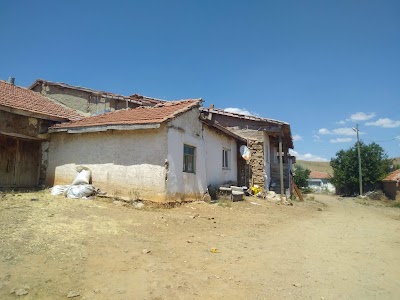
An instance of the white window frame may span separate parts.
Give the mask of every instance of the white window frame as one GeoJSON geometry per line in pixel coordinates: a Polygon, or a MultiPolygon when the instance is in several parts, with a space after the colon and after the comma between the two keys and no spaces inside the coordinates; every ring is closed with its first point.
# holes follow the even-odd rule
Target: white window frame
{"type": "Polygon", "coordinates": [[[197,147],[186,144],[184,144],[183,151],[183,172],[187,173],[191,173],[195,174],[196,170],[196,148],[197,147]],[[185,153],[188,151],[184,151],[187,149],[193,149],[193,154],[189,153],[185,153]]]}
{"type": "Polygon", "coordinates": [[[229,148],[225,148],[225,146],[222,150],[222,169],[227,170],[229,170],[231,166],[231,150],[229,148]]]}
{"type": "Polygon", "coordinates": [[[268,164],[270,161],[270,148],[268,144],[265,144],[265,160],[268,164]]]}

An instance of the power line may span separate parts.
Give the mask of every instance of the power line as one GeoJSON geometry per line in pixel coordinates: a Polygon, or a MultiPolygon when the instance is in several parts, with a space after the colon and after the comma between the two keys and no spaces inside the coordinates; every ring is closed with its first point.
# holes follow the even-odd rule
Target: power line
{"type": "Polygon", "coordinates": [[[370,139],[363,139],[361,140],[376,142],[387,142],[391,141],[398,140],[400,141],[400,135],[398,136],[397,136],[393,138],[385,140],[378,141],[370,139]]]}

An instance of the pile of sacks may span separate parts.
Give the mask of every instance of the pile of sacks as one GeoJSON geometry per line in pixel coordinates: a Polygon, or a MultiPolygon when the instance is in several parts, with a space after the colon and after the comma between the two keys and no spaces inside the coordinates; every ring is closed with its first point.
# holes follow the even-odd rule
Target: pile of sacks
{"type": "Polygon", "coordinates": [[[63,195],[69,198],[75,199],[84,198],[94,195],[98,192],[94,186],[90,184],[91,182],[91,172],[88,168],[84,167],[77,167],[78,174],[74,180],[71,185],[57,185],[50,189],[52,195],[63,195]]]}

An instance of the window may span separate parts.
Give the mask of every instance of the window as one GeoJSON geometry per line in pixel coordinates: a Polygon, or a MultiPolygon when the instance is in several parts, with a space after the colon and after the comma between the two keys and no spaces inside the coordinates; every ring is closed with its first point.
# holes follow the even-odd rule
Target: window
{"type": "Polygon", "coordinates": [[[225,169],[229,169],[230,167],[230,150],[225,148],[223,148],[222,153],[222,168],[225,169]]]}
{"type": "Polygon", "coordinates": [[[267,144],[265,144],[265,150],[264,148],[265,158],[265,162],[269,163],[267,162],[269,162],[269,157],[270,155],[269,150],[270,152],[269,147],[269,145],[267,144]]]}
{"type": "Polygon", "coordinates": [[[196,148],[191,146],[185,145],[184,146],[184,157],[183,168],[183,172],[191,173],[195,173],[195,150],[196,148]]]}

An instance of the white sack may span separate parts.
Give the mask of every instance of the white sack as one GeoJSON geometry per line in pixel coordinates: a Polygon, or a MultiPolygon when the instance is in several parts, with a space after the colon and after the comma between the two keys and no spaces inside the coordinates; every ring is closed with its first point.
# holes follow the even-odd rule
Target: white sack
{"type": "Polygon", "coordinates": [[[66,193],[66,194],[68,198],[77,199],[79,198],[88,197],[94,194],[95,190],[95,188],[91,185],[87,184],[84,184],[80,185],[71,185],[68,189],[66,193]]]}
{"type": "Polygon", "coordinates": [[[50,189],[51,193],[51,195],[64,195],[67,190],[69,187],[69,185],[57,185],[55,186],[54,186],[50,189]]]}
{"type": "Polygon", "coordinates": [[[91,171],[90,170],[82,169],[78,174],[74,180],[71,185],[89,184],[90,182],[91,175],[91,171]]]}

